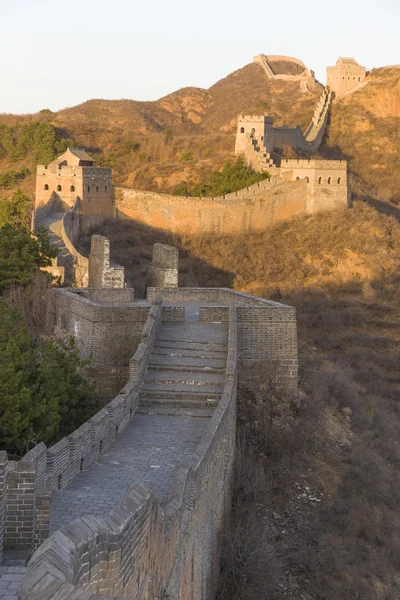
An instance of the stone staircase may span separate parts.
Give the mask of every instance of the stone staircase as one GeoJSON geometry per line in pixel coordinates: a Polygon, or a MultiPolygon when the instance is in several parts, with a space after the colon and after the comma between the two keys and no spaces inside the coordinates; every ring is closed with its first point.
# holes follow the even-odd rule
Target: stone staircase
{"type": "Polygon", "coordinates": [[[150,358],[144,383],[142,388],[140,402],[141,406],[164,406],[184,408],[215,408],[220,400],[224,383],[227,355],[228,326],[224,323],[216,323],[186,322],[184,323],[162,323],[158,331],[150,358]]]}
{"type": "Polygon", "coordinates": [[[255,160],[257,161],[257,165],[254,167],[256,171],[267,171],[271,173],[272,171],[276,170],[276,165],[275,165],[270,153],[266,152],[263,142],[254,137],[250,140],[254,151],[255,160]]]}

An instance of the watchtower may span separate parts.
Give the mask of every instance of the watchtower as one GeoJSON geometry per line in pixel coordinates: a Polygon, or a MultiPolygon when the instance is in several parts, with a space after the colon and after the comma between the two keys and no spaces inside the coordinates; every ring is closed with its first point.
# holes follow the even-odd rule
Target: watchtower
{"type": "Polygon", "coordinates": [[[62,155],[47,165],[37,165],[35,209],[45,205],[52,199],[59,200],[61,211],[65,212],[74,206],[78,199],[80,204],[79,210],[81,215],[87,217],[113,215],[113,195],[112,172],[111,168],[100,168],[95,166],[95,160],[83,149],[69,148],[62,155]]]}
{"type": "Polygon", "coordinates": [[[334,92],[336,97],[342,97],[358,89],[366,79],[366,68],[358,64],[354,58],[339,58],[335,66],[327,67],[327,85],[332,92],[334,92]]]}

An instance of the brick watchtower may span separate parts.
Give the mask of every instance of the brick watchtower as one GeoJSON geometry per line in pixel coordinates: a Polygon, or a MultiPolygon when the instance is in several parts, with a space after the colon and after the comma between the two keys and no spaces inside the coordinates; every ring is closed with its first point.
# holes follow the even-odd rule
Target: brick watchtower
{"type": "Polygon", "coordinates": [[[69,148],[65,153],[47,165],[37,165],[35,209],[39,208],[47,203],[52,199],[59,201],[62,211],[68,211],[79,199],[79,213],[86,218],[82,220],[88,225],[93,221],[92,217],[109,216],[113,214],[113,195],[112,172],[111,168],[101,168],[95,167],[95,160],[83,149],[69,148]]]}

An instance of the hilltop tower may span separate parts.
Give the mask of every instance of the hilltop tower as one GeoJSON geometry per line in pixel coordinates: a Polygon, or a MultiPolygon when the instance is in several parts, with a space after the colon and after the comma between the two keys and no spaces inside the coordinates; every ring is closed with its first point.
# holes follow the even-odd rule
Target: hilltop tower
{"type": "Polygon", "coordinates": [[[335,96],[339,98],[355,91],[363,84],[366,78],[366,67],[359,65],[354,58],[339,58],[335,66],[327,67],[327,85],[330,91],[334,92],[335,96]]]}
{"type": "Polygon", "coordinates": [[[36,177],[35,209],[45,206],[52,200],[58,203],[60,211],[65,212],[72,209],[78,202],[81,225],[81,230],[86,229],[97,223],[100,219],[113,214],[113,195],[112,172],[111,168],[100,168],[95,166],[95,160],[83,149],[69,148],[62,155],[47,165],[38,165],[36,177]]]}

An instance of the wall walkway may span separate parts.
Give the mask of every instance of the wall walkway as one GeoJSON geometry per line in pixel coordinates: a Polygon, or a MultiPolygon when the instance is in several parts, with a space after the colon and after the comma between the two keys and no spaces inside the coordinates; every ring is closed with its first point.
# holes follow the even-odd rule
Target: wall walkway
{"type": "Polygon", "coordinates": [[[185,322],[162,323],[152,341],[153,346],[137,412],[124,431],[107,451],[97,457],[86,472],[77,475],[62,489],[54,492],[52,511],[52,535],[33,555],[20,589],[20,600],[100,600],[126,598],[138,599],[165,597],[184,600],[190,597],[212,599],[218,566],[218,536],[224,517],[230,506],[230,483],[235,442],[236,388],[236,311],[231,311],[231,317],[218,324],[201,318],[201,310],[194,305],[179,309],[185,322]],[[210,385],[218,396],[210,404],[205,400],[210,385]],[[147,386],[156,386],[156,394],[149,396],[147,386]]]}

